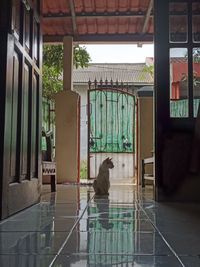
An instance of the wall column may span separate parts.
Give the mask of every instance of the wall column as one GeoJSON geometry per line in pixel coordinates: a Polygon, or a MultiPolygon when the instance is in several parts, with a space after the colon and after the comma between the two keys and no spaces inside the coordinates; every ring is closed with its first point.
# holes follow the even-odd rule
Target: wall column
{"type": "MultiPolygon", "coordinates": [[[[151,90],[149,90],[145,91],[145,88],[138,90],[137,95],[137,106],[138,104],[137,111],[137,182],[139,186],[141,183],[141,171],[142,167],[141,165],[142,159],[152,157],[153,155],[154,146],[153,141],[154,132],[153,127],[153,86],[151,90]]],[[[147,169],[148,173],[153,173],[152,166],[147,166],[148,170],[147,169]]]]}
{"type": "Polygon", "coordinates": [[[79,181],[79,172],[80,152],[79,154],[80,146],[80,97],[77,93],[73,91],[73,37],[64,37],[64,54],[63,87],[63,91],[56,94],[55,98],[56,102],[55,112],[56,114],[56,152],[57,174],[57,183],[70,182],[75,182],[79,181]]]}

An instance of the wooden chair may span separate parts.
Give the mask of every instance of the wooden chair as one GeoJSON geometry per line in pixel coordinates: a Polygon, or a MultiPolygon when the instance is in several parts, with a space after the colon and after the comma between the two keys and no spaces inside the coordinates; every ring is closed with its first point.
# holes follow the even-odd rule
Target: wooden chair
{"type": "Polygon", "coordinates": [[[56,177],[56,162],[52,160],[52,153],[53,149],[52,144],[52,140],[53,132],[51,131],[47,132],[46,133],[44,129],[42,131],[42,136],[45,137],[46,143],[46,150],[43,150],[42,153],[42,172],[43,176],[50,176],[51,190],[51,192],[55,192],[56,190],[56,182],[57,184],[56,177]]]}
{"type": "Polygon", "coordinates": [[[149,164],[154,164],[154,157],[149,157],[151,158],[146,158],[142,160],[142,187],[145,187],[145,180],[148,180],[153,181],[153,186],[155,186],[155,176],[153,172],[153,174],[149,174],[145,172],[145,166],[149,164]]]}

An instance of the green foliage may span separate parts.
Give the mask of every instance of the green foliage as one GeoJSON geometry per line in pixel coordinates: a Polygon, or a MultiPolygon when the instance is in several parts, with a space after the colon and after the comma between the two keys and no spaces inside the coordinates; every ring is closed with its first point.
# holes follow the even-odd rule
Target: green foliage
{"type": "Polygon", "coordinates": [[[145,78],[148,73],[151,77],[152,78],[154,78],[154,65],[153,64],[151,65],[146,65],[144,66],[140,75],[140,80],[146,79],[145,78]]]}
{"type": "Polygon", "coordinates": [[[87,161],[86,160],[82,160],[80,164],[80,179],[87,179],[87,161]]]}
{"type": "Polygon", "coordinates": [[[194,63],[200,63],[200,49],[199,48],[195,48],[193,51],[193,55],[194,63]]]}
{"type": "Polygon", "coordinates": [[[57,92],[61,91],[63,87],[62,75],[62,71],[57,71],[55,67],[54,66],[48,67],[47,65],[43,64],[43,97],[47,98],[48,99],[52,99],[53,95],[57,92]]]}
{"type": "Polygon", "coordinates": [[[43,64],[48,67],[52,67],[54,68],[56,72],[58,72],[62,71],[63,65],[63,45],[46,45],[46,43],[43,47],[43,64]]]}
{"type": "Polygon", "coordinates": [[[154,65],[147,65],[149,66],[146,65],[143,69],[143,70],[145,73],[149,73],[153,79],[154,75],[154,65]]]}
{"type": "MultiPolygon", "coordinates": [[[[49,99],[51,99],[55,93],[61,91],[63,88],[63,54],[63,45],[44,45],[43,48],[43,97],[45,97],[49,99]]],[[[79,45],[75,45],[77,46],[74,46],[74,65],[76,68],[81,67],[87,67],[91,59],[85,47],[80,47],[79,45]]]]}
{"type": "Polygon", "coordinates": [[[91,60],[90,56],[87,51],[85,47],[81,47],[77,45],[74,48],[74,65],[76,68],[81,67],[81,68],[86,67],[88,67],[89,63],[91,60]]]}

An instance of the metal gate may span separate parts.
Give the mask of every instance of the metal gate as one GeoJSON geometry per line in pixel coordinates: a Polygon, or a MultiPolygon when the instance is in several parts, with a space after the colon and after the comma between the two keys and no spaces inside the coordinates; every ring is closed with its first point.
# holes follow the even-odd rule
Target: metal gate
{"type": "Polygon", "coordinates": [[[135,119],[135,99],[131,89],[123,84],[113,84],[113,82],[108,83],[107,81],[98,83],[96,81],[93,83],[89,82],[88,101],[88,178],[95,178],[98,173],[99,166],[104,159],[112,156],[115,167],[112,171],[111,178],[115,179],[126,178],[132,178],[134,175],[134,161],[135,119]]]}

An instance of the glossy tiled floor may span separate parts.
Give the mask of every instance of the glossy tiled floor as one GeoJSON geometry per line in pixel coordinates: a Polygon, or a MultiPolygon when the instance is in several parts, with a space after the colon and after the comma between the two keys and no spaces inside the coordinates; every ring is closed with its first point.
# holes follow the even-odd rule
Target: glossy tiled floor
{"type": "Polygon", "coordinates": [[[133,185],[112,185],[109,197],[95,198],[91,187],[66,186],[58,186],[57,194],[44,193],[39,204],[19,213],[0,223],[0,267],[42,267],[51,266],[62,267],[106,266],[163,267],[185,266],[192,267],[200,266],[200,204],[183,204],[155,203],[151,197],[151,192],[137,192],[133,185]]]}

